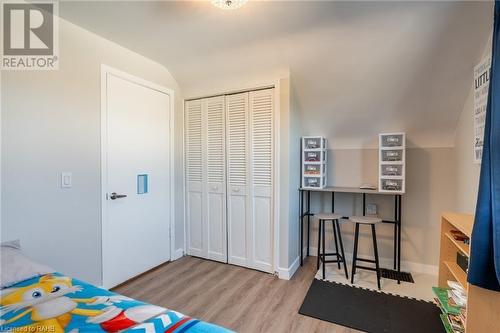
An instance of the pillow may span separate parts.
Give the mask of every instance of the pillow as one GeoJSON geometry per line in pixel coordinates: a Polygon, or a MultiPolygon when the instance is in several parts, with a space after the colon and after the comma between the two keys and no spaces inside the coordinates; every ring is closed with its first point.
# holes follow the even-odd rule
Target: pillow
{"type": "Polygon", "coordinates": [[[33,277],[55,272],[54,270],[49,267],[32,261],[22,253],[19,240],[16,241],[2,242],[0,248],[0,261],[1,265],[0,276],[0,288],[2,289],[33,277]]]}

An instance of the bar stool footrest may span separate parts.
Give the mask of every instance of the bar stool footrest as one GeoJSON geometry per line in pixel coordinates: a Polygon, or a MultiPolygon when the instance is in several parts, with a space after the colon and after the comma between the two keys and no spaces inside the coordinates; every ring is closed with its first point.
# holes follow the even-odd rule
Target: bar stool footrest
{"type": "Polygon", "coordinates": [[[325,260],[327,259],[323,260],[323,256],[320,256],[319,260],[321,261],[319,262],[330,263],[338,263],[338,262],[342,263],[344,260],[344,259],[341,254],[325,254],[325,256],[335,256],[339,259],[325,260]]]}
{"type": "Polygon", "coordinates": [[[357,258],[356,261],[359,261],[371,263],[375,264],[376,262],[375,260],[367,259],[357,258]]]}
{"type": "Polygon", "coordinates": [[[342,260],[324,260],[326,261],[322,261],[320,262],[327,263],[340,263],[338,262],[342,263],[344,261],[342,260]]]}
{"type": "Polygon", "coordinates": [[[376,273],[377,269],[373,267],[361,266],[356,265],[355,267],[361,269],[373,271],[375,271],[376,273]]]}

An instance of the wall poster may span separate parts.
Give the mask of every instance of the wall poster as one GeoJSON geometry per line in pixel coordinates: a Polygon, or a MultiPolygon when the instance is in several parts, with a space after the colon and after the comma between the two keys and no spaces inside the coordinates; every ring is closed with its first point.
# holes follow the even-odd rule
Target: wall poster
{"type": "Polygon", "coordinates": [[[474,163],[481,163],[483,146],[485,120],[487,104],[489,83],[490,79],[491,56],[488,56],[479,63],[474,69],[474,143],[474,163]]]}

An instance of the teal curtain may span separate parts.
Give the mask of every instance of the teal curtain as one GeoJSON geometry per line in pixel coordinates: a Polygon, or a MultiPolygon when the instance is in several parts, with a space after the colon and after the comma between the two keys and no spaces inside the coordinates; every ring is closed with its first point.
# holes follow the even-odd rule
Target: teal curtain
{"type": "Polygon", "coordinates": [[[478,197],[474,224],[471,241],[470,258],[468,277],[469,283],[492,290],[500,291],[500,67],[500,12],[500,0],[495,0],[494,24],[490,81],[486,118],[482,161],[478,197]]]}

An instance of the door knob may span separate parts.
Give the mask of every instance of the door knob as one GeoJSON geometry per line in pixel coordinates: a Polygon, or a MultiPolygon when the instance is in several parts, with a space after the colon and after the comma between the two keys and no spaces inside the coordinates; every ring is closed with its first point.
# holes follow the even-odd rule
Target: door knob
{"type": "Polygon", "coordinates": [[[108,197],[112,200],[114,200],[127,197],[127,195],[121,194],[117,194],[116,192],[112,192],[110,196],[108,197]]]}

